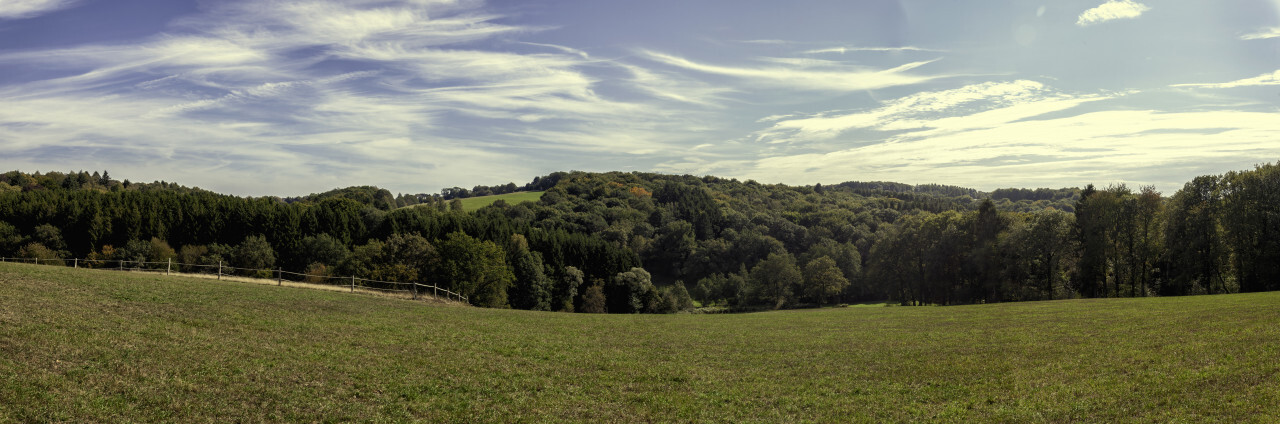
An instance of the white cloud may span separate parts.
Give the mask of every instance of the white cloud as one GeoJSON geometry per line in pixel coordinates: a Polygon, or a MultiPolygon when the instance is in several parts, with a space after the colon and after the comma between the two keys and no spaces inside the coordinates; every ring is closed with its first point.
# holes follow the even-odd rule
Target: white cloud
{"type": "Polygon", "coordinates": [[[678,76],[657,72],[637,66],[618,63],[617,65],[631,72],[633,84],[638,88],[649,93],[654,96],[679,102],[711,107],[720,107],[725,100],[724,95],[737,91],[730,88],[715,86],[700,82],[684,79],[678,76]]]}
{"type": "Polygon", "coordinates": [[[475,2],[424,2],[420,4],[355,0],[286,2],[260,1],[217,3],[200,15],[179,19],[168,34],[135,41],[0,53],[0,63],[48,69],[52,78],[5,82],[0,88],[0,149],[14,166],[46,169],[52,161],[61,167],[100,168],[107,164],[145,169],[159,180],[201,172],[184,183],[247,194],[288,194],[362,181],[408,190],[509,179],[519,180],[544,171],[533,168],[539,159],[520,155],[519,150],[541,145],[564,155],[585,154],[584,161],[681,154],[679,144],[701,132],[697,109],[713,107],[729,89],[671,74],[606,60],[591,60],[586,52],[568,47],[508,39],[544,29],[496,23],[502,16],[481,13],[475,2]],[[255,176],[261,184],[240,184],[217,176],[233,170],[255,176]],[[527,54],[496,50],[522,44],[553,49],[527,54]],[[604,82],[596,75],[625,75],[604,82]]]}
{"type": "Polygon", "coordinates": [[[808,50],[803,52],[805,54],[818,54],[837,53],[842,54],[852,52],[941,52],[941,50],[923,48],[910,46],[896,47],[866,47],[842,46],[840,47],[834,47],[808,50]]]}
{"type": "MultiPolygon", "coordinates": [[[[1169,175],[1172,168],[1194,174],[1221,172],[1217,164],[1228,163],[1245,167],[1261,158],[1280,156],[1280,122],[1271,113],[1235,111],[1165,113],[1147,110],[1125,111],[1113,110],[1042,120],[1018,120],[1018,113],[989,121],[999,125],[955,125],[938,121],[929,125],[940,129],[892,137],[863,147],[770,157],[757,160],[736,173],[745,178],[806,184],[816,181],[881,180],[917,183],[942,182],[985,189],[1007,186],[1040,187],[1124,181],[1156,185],[1168,193],[1184,184],[1186,175],[1169,175]]],[[[977,115],[951,117],[961,123],[977,115]]],[[[704,169],[716,169],[718,164],[700,164],[704,169]]]]}
{"type": "Polygon", "coordinates": [[[560,45],[540,43],[524,42],[519,42],[522,44],[541,47],[545,47],[561,51],[562,52],[575,55],[585,60],[590,58],[589,54],[582,50],[560,45]]]}
{"type": "Polygon", "coordinates": [[[990,109],[987,115],[979,114],[969,115],[964,122],[973,125],[989,125],[984,118],[996,114],[1034,115],[1071,107],[1083,102],[1098,100],[1098,96],[1070,96],[1054,92],[1038,82],[1026,80],[1008,82],[992,82],[970,85],[955,89],[935,92],[921,92],[886,102],[878,108],[850,113],[844,112],[832,112],[794,119],[768,119],[777,122],[770,128],[756,133],[756,139],[776,143],[810,141],[831,139],[846,131],[856,129],[870,129],[884,131],[915,129],[941,125],[951,125],[951,121],[937,117],[944,114],[952,115],[964,108],[971,109],[977,108],[990,109]]]}
{"type": "Polygon", "coordinates": [[[804,184],[864,180],[881,180],[911,183],[946,183],[985,189],[1001,187],[1053,187],[1116,183],[1151,184],[1170,194],[1194,174],[1220,173],[1223,168],[1246,167],[1262,158],[1280,156],[1280,121],[1269,111],[1223,110],[1169,112],[1109,106],[1136,94],[1124,93],[1067,94],[1031,80],[975,84],[950,90],[919,93],[883,102],[880,107],[858,111],[839,111],[807,116],[771,116],[759,121],[773,125],[755,134],[757,139],[775,143],[754,152],[756,159],[745,161],[736,156],[720,157],[699,152],[661,164],[659,168],[669,172],[713,173],[770,182],[804,184]]]}
{"type": "Polygon", "coordinates": [[[722,75],[751,80],[755,82],[778,88],[802,90],[822,90],[857,91],[915,84],[929,81],[940,77],[908,74],[906,71],[934,62],[936,60],[912,62],[894,68],[878,70],[841,64],[837,62],[808,59],[773,59],[769,61],[788,66],[758,67],[736,67],[704,64],[671,55],[649,51],[641,51],[642,55],[652,60],[676,67],[705,73],[722,75]]]}
{"type": "Polygon", "coordinates": [[[23,19],[37,16],[74,6],[79,1],[75,0],[5,0],[0,2],[0,19],[23,19]]]}
{"type": "Polygon", "coordinates": [[[1241,40],[1252,40],[1276,38],[1280,38],[1280,27],[1269,27],[1250,33],[1239,36],[1241,40]]]}
{"type": "Polygon", "coordinates": [[[1076,24],[1080,26],[1086,26],[1119,19],[1133,19],[1138,17],[1143,13],[1151,9],[1149,6],[1129,0],[1108,0],[1106,3],[1085,11],[1079,16],[1076,24]]]}
{"type": "Polygon", "coordinates": [[[1280,69],[1275,72],[1254,77],[1223,83],[1197,83],[1175,84],[1171,87],[1219,88],[1234,88],[1241,87],[1264,86],[1280,85],[1280,69]]]}

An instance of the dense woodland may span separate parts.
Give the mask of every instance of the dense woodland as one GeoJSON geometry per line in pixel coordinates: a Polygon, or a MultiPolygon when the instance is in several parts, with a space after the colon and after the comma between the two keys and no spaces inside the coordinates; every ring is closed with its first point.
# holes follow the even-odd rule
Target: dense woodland
{"type": "Polygon", "coordinates": [[[1003,189],[987,193],[963,187],[872,182],[803,186],[770,185],[732,179],[641,173],[556,172],[519,187],[514,184],[445,189],[440,195],[393,195],[385,189],[363,186],[292,198],[229,196],[166,182],[132,183],[94,172],[0,173],[0,256],[167,261],[194,264],[225,263],[244,268],[290,270],[315,274],[430,283],[458,291],[478,305],[539,310],[626,313],[687,311],[699,303],[706,310],[752,310],[889,300],[906,305],[935,305],[1092,297],[1119,297],[1244,292],[1280,289],[1280,165],[1268,164],[1246,171],[1198,177],[1168,197],[1151,188],[1003,189]],[[540,201],[510,204],[501,201],[474,212],[462,212],[457,197],[545,189],[540,201]]]}

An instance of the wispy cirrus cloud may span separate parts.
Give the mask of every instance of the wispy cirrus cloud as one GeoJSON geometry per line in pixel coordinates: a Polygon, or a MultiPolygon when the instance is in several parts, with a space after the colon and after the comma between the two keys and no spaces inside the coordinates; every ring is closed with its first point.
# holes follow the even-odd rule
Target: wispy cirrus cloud
{"type": "Polygon", "coordinates": [[[68,8],[76,5],[80,1],[76,0],[6,0],[0,3],[0,20],[9,19],[25,19],[68,8]]]}
{"type": "Polygon", "coordinates": [[[1170,193],[1186,181],[1185,174],[1212,173],[1224,163],[1248,163],[1280,154],[1279,122],[1272,113],[1240,111],[1166,113],[1148,110],[1106,110],[1046,119],[1004,119],[1002,124],[962,130],[935,130],[899,136],[865,146],[825,152],[775,156],[757,160],[745,176],[766,181],[845,181],[851,172],[863,180],[883,180],[920,183],[944,181],[951,184],[989,189],[1001,186],[1042,187],[1123,181],[1155,185],[1170,193]]]}
{"type": "Polygon", "coordinates": [[[943,52],[943,50],[925,48],[909,46],[893,47],[840,46],[838,47],[832,47],[808,50],[801,52],[804,54],[822,54],[835,53],[842,54],[854,52],[943,52]]]}
{"type": "MultiPolygon", "coordinates": [[[[49,18],[54,29],[35,28],[38,22],[7,22],[0,42],[0,156],[5,165],[22,169],[131,168],[131,179],[169,179],[240,194],[296,194],[344,185],[376,184],[398,191],[429,192],[433,187],[526,180],[532,176],[563,169],[688,172],[804,184],[873,179],[986,186],[1188,179],[1199,157],[1222,166],[1204,170],[1212,174],[1280,155],[1270,118],[1276,103],[1266,90],[1233,90],[1229,100],[1204,90],[1231,87],[1274,86],[1280,77],[1249,66],[1258,62],[1222,44],[1270,37],[1274,30],[1241,33],[1241,28],[1205,24],[1212,41],[1151,50],[1149,62],[1213,64],[1212,68],[1119,66],[1114,71],[1087,65],[1098,51],[1070,37],[1040,37],[1037,45],[1013,55],[998,41],[1009,39],[1009,19],[1021,16],[1013,41],[1022,42],[1033,31],[1051,35],[1047,7],[1028,11],[995,6],[884,7],[877,2],[837,2],[832,8],[864,17],[858,29],[843,18],[821,23],[811,12],[780,7],[764,13],[785,16],[812,26],[760,25],[784,16],[757,17],[745,11],[717,17],[725,26],[710,28],[698,13],[715,13],[716,8],[632,7],[606,2],[590,11],[553,1],[485,3],[479,0],[139,0],[126,2],[134,10],[149,2],[175,6],[150,18],[120,9],[99,17],[109,2],[37,2],[49,8],[90,3],[49,18]],[[667,32],[625,22],[598,23],[618,14],[637,22],[690,13],[670,21],[667,32]],[[66,27],[88,18],[124,36],[66,27]],[[1195,76],[1237,69],[1211,82],[1195,76]]],[[[1093,0],[1099,6],[1078,15],[1081,26],[1145,15],[1151,8],[1134,0],[1093,0]]],[[[1161,3],[1171,22],[1212,6],[1161,3]]],[[[1149,26],[1114,26],[1116,38],[1145,34],[1149,26]]]]}
{"type": "Polygon", "coordinates": [[[777,119],[772,127],[757,133],[755,139],[769,143],[800,142],[832,139],[849,130],[866,129],[881,131],[914,130],[958,122],[940,117],[974,109],[988,109],[987,115],[977,114],[966,116],[965,124],[978,126],[998,124],[1011,116],[1031,116],[1071,107],[1104,97],[1096,95],[1069,95],[1056,92],[1036,81],[1018,80],[1009,82],[990,82],[970,85],[954,89],[934,92],[922,92],[885,102],[880,108],[851,112],[830,112],[799,118],[792,116],[777,119]],[[999,115],[993,123],[989,117],[999,115]]]}
{"type": "Polygon", "coordinates": [[[651,70],[638,66],[623,64],[617,64],[631,73],[633,83],[636,87],[657,97],[691,104],[719,108],[727,101],[726,95],[737,92],[735,88],[710,84],[685,78],[680,76],[651,70]]]}
{"type": "MultiPolygon", "coordinates": [[[[940,182],[987,189],[1005,186],[1048,187],[1125,181],[1136,184],[1154,184],[1170,193],[1180,187],[1188,175],[1212,173],[1218,168],[1280,155],[1280,122],[1268,111],[1246,105],[1223,106],[1207,110],[1171,111],[1135,109],[1128,105],[1139,92],[1066,93],[1034,80],[977,83],[949,90],[921,92],[882,102],[877,108],[809,114],[774,115],[759,121],[771,125],[747,139],[765,143],[753,159],[710,154],[695,154],[661,164],[660,169],[675,172],[729,173],[762,181],[798,183],[880,180],[920,183],[940,182]]],[[[752,142],[738,143],[738,149],[748,148],[752,142]]]]}
{"type": "Polygon", "coordinates": [[[38,163],[69,152],[99,153],[58,160],[68,166],[101,167],[87,163],[106,161],[150,170],[161,180],[166,170],[203,169],[211,172],[188,183],[252,193],[279,193],[273,185],[230,187],[213,172],[219,169],[271,169],[275,185],[310,186],[329,180],[335,185],[355,181],[396,181],[395,173],[426,173],[450,179],[430,186],[498,179],[522,180],[541,171],[523,167],[537,161],[516,159],[511,151],[534,145],[561,151],[590,152],[599,160],[642,153],[679,154],[672,143],[688,120],[677,118],[664,125],[656,118],[680,114],[678,104],[705,107],[721,89],[628,65],[592,60],[587,52],[563,46],[506,40],[545,28],[495,23],[503,17],[481,11],[474,2],[248,1],[215,4],[202,14],[174,21],[171,33],[138,40],[48,49],[18,50],[0,54],[0,64],[46,70],[28,81],[9,81],[0,88],[6,107],[0,110],[0,144],[11,161],[38,163]],[[610,81],[610,92],[630,93],[625,97],[600,95],[600,71],[628,71],[637,78],[610,81]],[[476,48],[473,43],[485,39],[501,48],[476,48]],[[500,171],[487,164],[509,157],[500,171]],[[539,130],[517,129],[538,122],[539,130]]]}
{"type": "Polygon", "coordinates": [[[713,65],[696,62],[682,57],[645,50],[640,53],[648,59],[674,67],[705,73],[739,78],[774,87],[798,90],[822,90],[859,91],[922,83],[939,78],[941,76],[912,74],[907,71],[929,64],[937,60],[917,61],[886,69],[872,69],[860,66],[853,66],[833,61],[826,61],[803,58],[765,58],[766,62],[772,62],[776,66],[735,66],[713,65]]]}
{"type": "MultiPolygon", "coordinates": [[[[848,180],[851,173],[859,179],[924,183],[944,181],[951,184],[988,189],[1004,186],[1027,187],[1050,187],[1123,181],[1155,185],[1169,193],[1182,185],[1186,174],[1212,173],[1223,164],[1243,163],[1280,155],[1280,122],[1271,113],[1232,110],[1169,113],[1150,110],[1104,110],[1071,114],[1059,105],[1032,112],[1017,106],[925,121],[925,130],[904,133],[854,147],[810,153],[771,155],[744,165],[736,161],[725,165],[747,168],[740,174],[763,181],[803,182],[848,180]],[[1037,113],[1047,110],[1060,111],[1048,116],[1037,113]]],[[[712,170],[720,166],[714,161],[697,165],[712,170]]]]}
{"type": "Polygon", "coordinates": [[[1256,40],[1263,39],[1280,38],[1280,27],[1269,27],[1239,36],[1241,40],[1256,40]]]}
{"type": "Polygon", "coordinates": [[[1109,21],[1121,19],[1133,19],[1139,17],[1145,12],[1152,10],[1149,6],[1129,0],[1108,0],[1106,3],[1087,10],[1080,14],[1076,23],[1079,26],[1087,26],[1109,21]]]}
{"type": "Polygon", "coordinates": [[[1222,83],[1187,83],[1170,85],[1173,87],[1207,88],[1231,88],[1261,86],[1267,86],[1280,85],[1280,69],[1272,73],[1260,75],[1256,77],[1248,78],[1222,83]]]}

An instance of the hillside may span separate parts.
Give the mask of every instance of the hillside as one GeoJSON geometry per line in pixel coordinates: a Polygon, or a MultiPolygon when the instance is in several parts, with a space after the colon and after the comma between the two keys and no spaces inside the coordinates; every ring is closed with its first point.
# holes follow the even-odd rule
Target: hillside
{"type": "Polygon", "coordinates": [[[489,206],[500,200],[510,204],[516,204],[528,201],[537,202],[544,192],[536,191],[534,192],[518,192],[514,193],[497,195],[474,197],[462,199],[463,210],[468,212],[477,210],[484,207],[489,206]]]}
{"type": "Polygon", "coordinates": [[[186,188],[170,183],[126,184],[84,172],[0,175],[0,256],[183,263],[185,267],[228,265],[238,268],[433,284],[457,292],[483,307],[621,313],[662,313],[691,309],[695,302],[733,310],[780,309],[887,300],[906,305],[947,305],[1059,299],[1187,295],[1280,290],[1280,237],[1280,223],[1271,212],[1280,209],[1280,165],[1266,164],[1250,170],[1198,177],[1173,194],[1119,185],[1078,189],[1002,189],[987,193],[956,186],[853,181],[830,185],[792,186],[714,177],[633,172],[558,172],[534,179],[522,189],[514,184],[445,189],[440,196],[397,196],[376,187],[357,186],[300,198],[242,198],[186,188]],[[501,196],[537,196],[537,201],[502,201],[470,211],[466,204],[504,198],[475,196],[486,193],[501,196]]]}
{"type": "Polygon", "coordinates": [[[585,315],[439,306],[375,297],[186,278],[0,263],[0,405],[0,422],[69,421],[421,421],[436,422],[593,421],[666,421],[764,422],[795,421],[1081,422],[1258,421],[1280,416],[1280,326],[1280,293],[1161,298],[1055,301],[939,308],[865,307],[723,315],[585,315]]]}
{"type": "MultiPolygon", "coordinates": [[[[518,204],[524,202],[537,202],[544,192],[542,191],[522,191],[518,192],[493,195],[470,197],[457,197],[450,200],[456,200],[460,206],[462,211],[468,212],[472,212],[491,205],[500,200],[510,205],[518,204]]],[[[439,204],[425,204],[421,205],[412,205],[404,207],[433,207],[440,208],[439,204]]]]}

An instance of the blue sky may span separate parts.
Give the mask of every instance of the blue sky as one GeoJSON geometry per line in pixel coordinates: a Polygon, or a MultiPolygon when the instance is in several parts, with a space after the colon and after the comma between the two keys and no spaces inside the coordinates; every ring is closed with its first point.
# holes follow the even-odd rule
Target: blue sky
{"type": "Polygon", "coordinates": [[[835,183],[853,180],[953,184],[977,188],[1152,184],[1169,195],[1191,178],[1280,160],[1280,0],[880,1],[752,1],[430,0],[368,1],[0,0],[0,168],[31,171],[108,169],[118,178],[173,181],[239,195],[298,195],[352,185],[376,185],[404,193],[437,192],[441,187],[520,182],[557,170],[686,172],[791,184],[835,183]]]}

